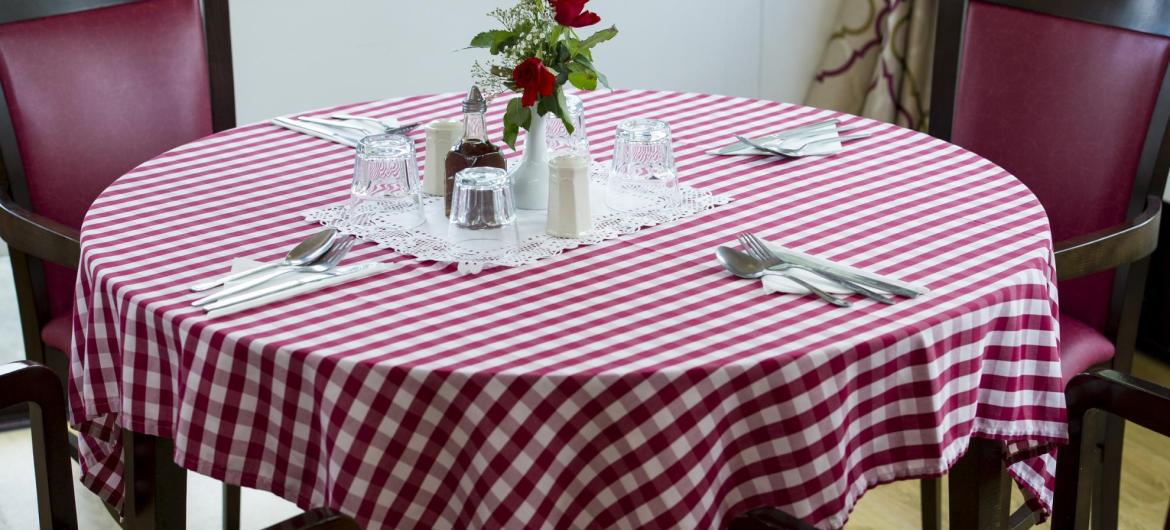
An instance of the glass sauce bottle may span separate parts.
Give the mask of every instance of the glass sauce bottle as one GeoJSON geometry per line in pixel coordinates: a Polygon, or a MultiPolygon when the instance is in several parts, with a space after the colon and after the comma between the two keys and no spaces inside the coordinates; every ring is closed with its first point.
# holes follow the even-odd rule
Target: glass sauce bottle
{"type": "Polygon", "coordinates": [[[478,87],[473,85],[463,103],[463,137],[448,153],[445,163],[446,174],[445,195],[445,215],[450,216],[452,197],[456,173],[470,167],[494,167],[507,170],[507,162],[500,149],[491,143],[487,136],[485,115],[487,104],[478,87]]]}

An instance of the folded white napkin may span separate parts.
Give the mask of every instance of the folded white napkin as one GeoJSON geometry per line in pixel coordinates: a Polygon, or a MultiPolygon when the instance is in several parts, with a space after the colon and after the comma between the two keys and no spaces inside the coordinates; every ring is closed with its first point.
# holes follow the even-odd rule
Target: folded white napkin
{"type": "MultiPolygon", "coordinates": [[[[839,136],[838,125],[835,121],[821,125],[802,132],[800,136],[783,140],[767,140],[760,143],[765,146],[775,148],[798,149],[810,141],[834,138],[839,136]]],[[[811,146],[804,152],[804,156],[823,155],[835,154],[843,150],[843,143],[839,142],[826,142],[811,146]]],[[[729,153],[722,153],[726,155],[765,155],[770,153],[744,145],[742,148],[729,153]]],[[[720,155],[719,150],[710,150],[708,154],[720,155]]]]}
{"type": "MultiPolygon", "coordinates": [[[[300,133],[352,147],[356,147],[358,143],[365,136],[359,131],[353,131],[342,128],[330,127],[325,125],[298,120],[296,116],[272,118],[270,124],[300,133]]],[[[397,125],[397,120],[393,118],[385,118],[383,121],[392,126],[397,125]]],[[[352,123],[361,125],[361,121],[343,120],[352,123]]]]}
{"type": "MultiPolygon", "coordinates": [[[[376,263],[351,273],[297,286],[272,294],[219,309],[210,310],[207,314],[213,318],[228,315],[269,304],[275,302],[294,298],[303,294],[353,281],[383,272],[399,268],[400,264],[392,263],[376,263]]],[[[294,272],[279,276],[240,294],[244,294],[267,287],[281,284],[303,278],[319,276],[319,273],[294,272]]],[[[263,264],[260,262],[244,259],[235,259],[232,264],[232,273],[254,268],[263,264]]],[[[234,285],[238,282],[230,282],[227,286],[234,285]]],[[[246,278],[240,281],[247,281],[252,278],[246,278]]]]}
{"type": "MultiPolygon", "coordinates": [[[[833,139],[839,137],[839,132],[836,124],[822,129],[817,129],[817,133],[800,137],[784,140],[777,144],[765,144],[771,147],[778,147],[782,149],[799,149],[806,144],[815,141],[833,139]]],[[[827,141],[822,143],[812,145],[803,151],[803,156],[826,155],[837,154],[843,150],[843,144],[839,141],[827,141]]]]}
{"type": "MultiPolygon", "coordinates": [[[[826,268],[850,272],[909,289],[925,294],[929,292],[928,288],[835,262],[790,249],[774,243],[765,242],[772,250],[782,257],[788,256],[797,256],[810,261],[826,268]]],[[[782,293],[797,294],[810,294],[807,289],[786,278],[776,275],[769,275],[762,278],[763,289],[766,294],[782,293]]],[[[796,276],[829,293],[838,294],[852,293],[852,291],[842,285],[805,270],[795,269],[790,269],[785,272],[796,276]]],[[[868,286],[874,291],[883,292],[881,289],[868,286]]]]}

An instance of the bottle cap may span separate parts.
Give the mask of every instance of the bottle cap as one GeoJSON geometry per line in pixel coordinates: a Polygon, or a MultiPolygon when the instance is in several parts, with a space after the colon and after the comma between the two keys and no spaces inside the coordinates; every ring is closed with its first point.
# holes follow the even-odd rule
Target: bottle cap
{"type": "Polygon", "coordinates": [[[487,103],[478,87],[473,85],[470,89],[465,100],[463,102],[462,107],[463,113],[481,113],[486,112],[487,107],[487,103]]]}

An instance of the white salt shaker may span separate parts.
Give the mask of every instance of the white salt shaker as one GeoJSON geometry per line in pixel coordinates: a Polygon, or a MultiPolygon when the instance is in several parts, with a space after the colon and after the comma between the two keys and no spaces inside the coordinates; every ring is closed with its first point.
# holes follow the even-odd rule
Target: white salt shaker
{"type": "Polygon", "coordinates": [[[578,237],[592,231],[592,225],[589,192],[589,162],[586,157],[574,154],[568,154],[552,158],[549,162],[549,190],[546,231],[550,235],[561,237],[578,237]]]}
{"type": "Polygon", "coordinates": [[[424,171],[422,190],[425,194],[443,197],[446,192],[446,167],[445,163],[447,155],[452,148],[462,138],[462,123],[457,120],[438,120],[430,122],[425,128],[426,138],[426,161],[424,171]]]}

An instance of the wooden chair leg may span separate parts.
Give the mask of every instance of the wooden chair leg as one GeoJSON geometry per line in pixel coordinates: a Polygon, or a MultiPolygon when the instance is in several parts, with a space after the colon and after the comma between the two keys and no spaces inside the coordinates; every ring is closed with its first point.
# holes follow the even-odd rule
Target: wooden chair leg
{"type": "Polygon", "coordinates": [[[223,483],[223,530],[240,530],[241,500],[241,490],[240,486],[223,483]]]}
{"type": "Polygon", "coordinates": [[[948,476],[950,503],[950,530],[1002,530],[1007,527],[1010,501],[1009,479],[1001,455],[1002,450],[1000,442],[972,437],[967,453],[954,465],[948,476]]]}
{"type": "Polygon", "coordinates": [[[1093,485],[1095,472],[1097,467],[1093,461],[1097,456],[1095,444],[1082,445],[1081,440],[1085,438],[1087,424],[1083,417],[1077,415],[1071,410],[1068,418],[1069,444],[1059,449],[1057,464],[1057,476],[1051,527],[1057,530],[1087,530],[1089,521],[1090,498],[1094,491],[1093,485]]]}
{"type": "Polygon", "coordinates": [[[172,462],[173,445],[171,441],[137,433],[123,429],[124,461],[123,473],[125,492],[123,509],[125,515],[123,527],[127,530],[184,530],[186,521],[186,471],[172,462]]]}
{"type": "Polygon", "coordinates": [[[920,498],[921,508],[921,524],[922,530],[942,530],[942,478],[920,479],[921,494],[920,498]]]}
{"type": "Polygon", "coordinates": [[[1116,416],[1108,415],[1104,419],[1104,432],[1100,438],[1098,450],[1100,461],[1095,464],[1099,466],[1097,480],[1093,480],[1094,488],[1091,513],[1093,530],[1114,530],[1118,529],[1122,450],[1123,452],[1125,420],[1116,416]]]}
{"type": "Polygon", "coordinates": [[[34,472],[36,484],[39,518],[42,530],[51,530],[52,513],[49,494],[50,490],[48,467],[49,460],[55,456],[47,454],[45,443],[45,426],[41,412],[34,407],[29,407],[28,412],[33,450],[34,472]]]}

